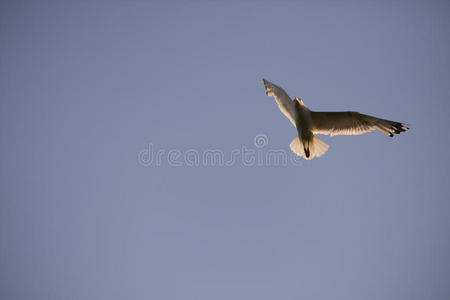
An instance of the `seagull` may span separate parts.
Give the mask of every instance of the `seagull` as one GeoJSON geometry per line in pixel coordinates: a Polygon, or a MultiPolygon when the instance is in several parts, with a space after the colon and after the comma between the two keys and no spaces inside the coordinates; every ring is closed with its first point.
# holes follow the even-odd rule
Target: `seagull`
{"type": "Polygon", "coordinates": [[[263,80],[267,96],[273,96],[278,104],[280,110],[289,120],[297,130],[298,134],[290,144],[290,149],[297,155],[309,160],[321,156],[328,150],[329,146],[314,134],[337,135],[360,135],[374,130],[378,130],[390,137],[405,131],[409,129],[408,124],[382,119],[368,115],[353,111],[333,112],[318,112],[308,109],[300,97],[295,97],[293,101],[286,92],[280,87],[264,79],[263,80]]]}

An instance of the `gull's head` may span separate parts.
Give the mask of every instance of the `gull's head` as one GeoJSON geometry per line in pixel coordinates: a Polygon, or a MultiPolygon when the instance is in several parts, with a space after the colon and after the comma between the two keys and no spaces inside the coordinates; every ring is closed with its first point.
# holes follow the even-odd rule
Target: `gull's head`
{"type": "Polygon", "coordinates": [[[304,105],[304,104],[301,97],[295,97],[296,102],[295,103],[299,105],[304,105]]]}

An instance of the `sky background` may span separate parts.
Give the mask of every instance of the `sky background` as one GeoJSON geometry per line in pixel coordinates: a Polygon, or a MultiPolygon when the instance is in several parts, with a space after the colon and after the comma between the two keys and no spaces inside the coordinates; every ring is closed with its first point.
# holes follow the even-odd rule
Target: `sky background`
{"type": "Polygon", "coordinates": [[[0,10],[0,299],[12,299],[365,299],[450,299],[450,134],[450,2],[444,1],[95,1],[1,1],[0,10]],[[264,149],[288,150],[296,131],[279,110],[273,98],[264,95],[263,77],[285,88],[291,97],[298,96],[313,110],[353,110],[411,124],[411,130],[391,139],[378,132],[357,136],[322,137],[331,147],[324,157],[285,166],[246,166],[238,159],[232,166],[180,166],[143,164],[138,155],[151,145],[162,150],[175,149],[179,151],[217,149],[226,155],[243,146],[254,149],[253,138],[260,133],[269,138],[264,149]]]}

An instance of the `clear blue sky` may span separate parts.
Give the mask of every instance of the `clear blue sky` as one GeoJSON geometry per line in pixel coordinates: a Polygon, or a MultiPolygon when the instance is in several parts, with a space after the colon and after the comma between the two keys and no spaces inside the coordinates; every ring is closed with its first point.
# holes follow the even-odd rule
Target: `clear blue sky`
{"type": "Polygon", "coordinates": [[[4,1],[0,3],[0,299],[19,299],[209,299],[450,299],[450,134],[450,2],[444,1],[163,1],[4,1]],[[200,152],[213,148],[228,153],[243,146],[252,147],[255,134],[267,135],[270,148],[288,151],[296,131],[279,111],[273,99],[265,96],[261,77],[283,86],[292,97],[299,96],[313,110],[354,110],[411,124],[411,130],[392,139],[376,132],[360,136],[322,137],[331,147],[323,157],[297,165],[277,166],[245,166],[239,163],[228,166],[144,166],[137,157],[150,143],[159,149],[193,150],[200,152]]]}

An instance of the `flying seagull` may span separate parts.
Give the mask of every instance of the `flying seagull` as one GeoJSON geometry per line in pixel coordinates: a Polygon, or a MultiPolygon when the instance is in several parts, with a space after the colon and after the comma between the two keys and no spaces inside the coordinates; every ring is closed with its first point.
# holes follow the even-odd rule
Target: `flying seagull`
{"type": "Polygon", "coordinates": [[[351,111],[337,112],[317,112],[308,109],[300,97],[296,97],[293,101],[289,96],[282,88],[264,79],[263,80],[267,96],[273,96],[278,104],[281,111],[291,122],[297,130],[298,134],[292,141],[290,145],[291,150],[296,154],[308,160],[322,156],[330,146],[318,138],[315,134],[338,135],[358,135],[377,130],[391,137],[395,134],[399,134],[409,129],[408,125],[403,123],[382,119],[356,112],[351,111]]]}

